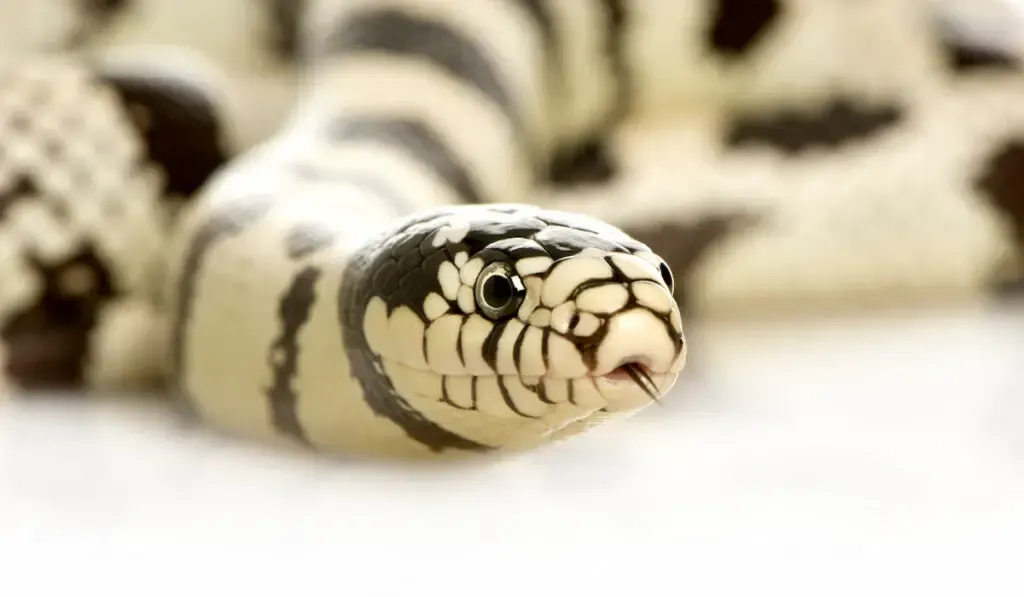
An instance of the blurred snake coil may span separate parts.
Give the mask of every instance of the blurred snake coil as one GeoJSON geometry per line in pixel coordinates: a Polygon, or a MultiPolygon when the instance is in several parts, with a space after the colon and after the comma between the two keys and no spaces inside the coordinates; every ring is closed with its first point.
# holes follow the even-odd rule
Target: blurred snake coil
{"type": "Polygon", "coordinates": [[[1006,300],[1021,286],[1024,239],[1024,42],[1024,26],[1006,39],[977,35],[971,11],[946,10],[1000,3],[926,0],[447,0],[11,0],[0,13],[0,378],[6,397],[22,400],[43,389],[92,393],[153,388],[201,422],[241,437],[323,451],[419,458],[530,450],[660,402],[682,373],[689,348],[683,324],[706,317],[1006,300]]]}

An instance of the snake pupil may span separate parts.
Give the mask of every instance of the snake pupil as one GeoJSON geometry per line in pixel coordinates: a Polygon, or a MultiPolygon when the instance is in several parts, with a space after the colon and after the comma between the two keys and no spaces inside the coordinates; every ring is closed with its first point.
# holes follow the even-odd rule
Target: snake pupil
{"type": "Polygon", "coordinates": [[[506,318],[512,315],[516,312],[525,296],[526,290],[523,282],[510,265],[504,262],[499,261],[490,263],[481,273],[475,291],[476,302],[484,315],[494,320],[506,318]]]}
{"type": "Polygon", "coordinates": [[[485,298],[491,307],[500,308],[506,305],[512,300],[514,293],[514,289],[511,282],[508,278],[499,275],[495,275],[488,278],[484,284],[483,293],[485,298]]]}

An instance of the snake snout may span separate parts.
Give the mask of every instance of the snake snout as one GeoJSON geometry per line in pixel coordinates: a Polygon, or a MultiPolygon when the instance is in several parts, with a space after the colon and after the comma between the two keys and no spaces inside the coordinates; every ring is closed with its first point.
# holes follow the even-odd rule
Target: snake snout
{"type": "Polygon", "coordinates": [[[607,321],[607,333],[596,351],[596,364],[592,373],[596,389],[607,403],[604,410],[608,412],[633,411],[653,402],[660,402],[662,397],[674,384],[685,358],[685,344],[681,331],[677,331],[669,318],[642,307],[637,307],[615,315],[607,321]]]}
{"type": "Polygon", "coordinates": [[[677,373],[681,365],[679,357],[683,347],[682,337],[666,321],[649,310],[641,308],[636,308],[618,314],[610,318],[607,324],[607,333],[597,350],[596,365],[592,373],[596,376],[607,376],[614,377],[627,374],[629,368],[639,368],[648,373],[656,374],[677,373]]]}

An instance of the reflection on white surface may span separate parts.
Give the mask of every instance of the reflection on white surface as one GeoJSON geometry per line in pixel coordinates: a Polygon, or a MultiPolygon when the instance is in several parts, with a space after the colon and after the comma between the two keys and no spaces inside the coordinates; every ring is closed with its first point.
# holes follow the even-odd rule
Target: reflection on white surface
{"type": "MultiPolygon", "coordinates": [[[[144,552],[186,543],[208,554],[222,571],[230,562],[280,572],[324,556],[323,579],[364,575],[380,579],[379,567],[356,565],[348,550],[408,571],[437,562],[446,582],[479,588],[486,577],[487,594],[560,586],[637,590],[649,582],[677,589],[653,594],[682,594],[706,585],[759,587],[759,573],[772,572],[790,582],[844,578],[842,582],[877,581],[873,571],[889,567],[913,578],[914,585],[887,584],[881,589],[920,588],[930,580],[951,589],[947,575],[969,564],[1017,561],[1024,541],[1024,316],[969,312],[781,325],[706,325],[690,332],[691,361],[686,378],[663,407],[650,409],[636,419],[542,451],[501,461],[409,468],[340,461],[269,450],[184,426],[151,401],[40,400],[0,405],[0,543],[43,570],[52,560],[29,558],[33,547],[80,539],[88,549],[122,540],[144,552]],[[516,574],[508,574],[507,559],[487,560],[469,543],[517,551],[516,574]],[[250,554],[241,547],[279,552],[273,561],[250,554]],[[534,576],[544,569],[562,580],[542,581],[534,576]]],[[[990,596],[986,582],[1017,595],[1024,586],[1009,567],[1001,574],[964,573],[964,589],[990,596]]],[[[382,592],[341,590],[352,595],[394,594],[377,585],[382,592]]]]}

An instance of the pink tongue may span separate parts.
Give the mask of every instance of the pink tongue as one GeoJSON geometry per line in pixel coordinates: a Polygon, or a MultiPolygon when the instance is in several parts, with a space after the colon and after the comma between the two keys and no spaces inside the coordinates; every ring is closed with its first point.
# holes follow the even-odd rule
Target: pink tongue
{"type": "Polygon", "coordinates": [[[632,379],[630,375],[625,366],[620,366],[615,369],[604,376],[606,378],[610,380],[617,381],[629,381],[632,379]]]}

